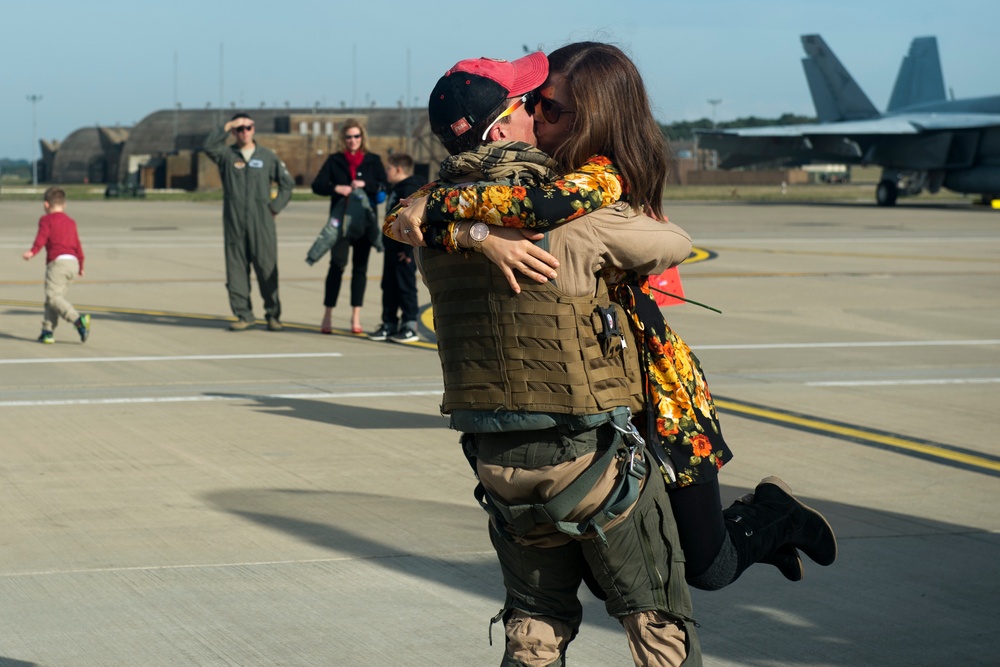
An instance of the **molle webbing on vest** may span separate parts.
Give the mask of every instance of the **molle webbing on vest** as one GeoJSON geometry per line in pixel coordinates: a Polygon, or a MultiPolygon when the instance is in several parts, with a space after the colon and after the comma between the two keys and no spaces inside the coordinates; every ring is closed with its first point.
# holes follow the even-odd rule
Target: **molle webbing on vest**
{"type": "MultiPolygon", "coordinates": [[[[606,286],[600,279],[597,297],[567,297],[553,283],[539,284],[520,276],[521,295],[513,295],[502,272],[481,255],[466,256],[423,250],[423,271],[432,297],[439,354],[443,368],[445,391],[442,410],[445,414],[457,409],[548,412],[567,414],[591,414],[634,404],[631,397],[640,395],[637,372],[625,373],[625,354],[636,357],[635,344],[628,335],[624,354],[620,343],[605,350],[597,338],[602,325],[596,309],[610,304],[606,286]]],[[[627,332],[624,314],[619,310],[619,318],[627,332]]],[[[637,359],[630,363],[637,370],[637,359]]]]}

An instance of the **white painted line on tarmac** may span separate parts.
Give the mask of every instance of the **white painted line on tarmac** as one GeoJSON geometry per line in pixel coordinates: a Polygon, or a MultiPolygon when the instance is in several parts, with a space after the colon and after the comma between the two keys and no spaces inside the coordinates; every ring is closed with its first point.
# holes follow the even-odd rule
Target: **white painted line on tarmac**
{"type": "MultiPolygon", "coordinates": [[[[740,344],[702,345],[693,345],[692,350],[764,350],[840,348],[889,347],[954,346],[967,346],[996,345],[1000,344],[1000,339],[984,339],[979,340],[907,341],[835,342],[809,343],[740,344]]],[[[146,362],[196,360],[228,360],[249,359],[342,357],[343,353],[288,353],[283,354],[209,355],[154,356],[67,358],[0,359],[0,365],[55,363],[146,362]]]]}
{"type": "Polygon", "coordinates": [[[823,387],[882,386],[956,385],[965,384],[979,384],[1000,383],[1000,378],[953,378],[951,379],[924,379],[902,380],[879,380],[857,381],[828,381],[806,382],[806,386],[823,387]]]}
{"type": "Polygon", "coordinates": [[[788,349],[823,348],[848,348],[881,347],[950,346],[996,345],[1000,343],[1000,339],[989,339],[985,340],[955,340],[933,341],[888,341],[854,342],[806,343],[745,344],[723,345],[691,345],[693,350],[715,350],[788,349]]]}
{"type": "Polygon", "coordinates": [[[0,401],[0,407],[40,407],[90,405],[145,404],[190,402],[231,401],[271,399],[330,399],[353,398],[371,398],[440,395],[444,388],[431,391],[367,392],[353,392],[333,393],[329,392],[280,394],[241,394],[174,396],[152,397],[131,397],[92,399],[63,399],[12,401],[0,401]]]}
{"type": "Polygon", "coordinates": [[[859,237],[854,236],[803,237],[799,238],[789,237],[763,238],[731,237],[702,237],[697,239],[696,243],[698,247],[711,250],[713,245],[720,244],[775,245],[782,243],[828,244],[843,243],[868,245],[885,242],[893,244],[908,243],[932,243],[937,244],[946,243],[959,244],[1000,242],[1000,235],[984,236],[910,236],[905,233],[898,236],[859,237]]]}
{"type": "Polygon", "coordinates": [[[60,363],[139,362],[145,362],[199,360],[224,360],[257,359],[308,358],[333,357],[342,357],[343,353],[291,353],[257,354],[203,355],[159,356],[139,356],[123,357],[57,358],[15,359],[0,359],[0,364],[8,365],[13,364],[60,363]]]}
{"type": "MultiPolygon", "coordinates": [[[[103,567],[46,570],[0,573],[0,579],[47,576],[58,576],[82,574],[131,572],[140,571],[152,572],[178,570],[262,567],[332,563],[348,561],[364,560],[364,557],[353,555],[344,556],[306,559],[203,563],[195,563],[185,564],[103,567]]],[[[449,557],[477,556],[495,557],[495,550],[490,550],[448,551],[449,557]]],[[[412,554],[389,555],[381,558],[411,558],[412,554]]],[[[983,531],[968,531],[968,534],[982,534],[983,531]]]]}

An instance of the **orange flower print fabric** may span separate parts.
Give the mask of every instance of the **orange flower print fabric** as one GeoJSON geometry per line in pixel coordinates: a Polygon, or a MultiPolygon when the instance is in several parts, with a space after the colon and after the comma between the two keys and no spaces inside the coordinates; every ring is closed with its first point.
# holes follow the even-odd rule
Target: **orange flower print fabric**
{"type": "Polygon", "coordinates": [[[482,221],[492,225],[531,229],[543,229],[559,225],[614,203],[621,199],[625,192],[620,173],[607,158],[595,155],[577,170],[552,182],[534,187],[474,184],[445,187],[429,185],[426,221],[428,228],[426,238],[429,246],[451,252],[459,252],[454,242],[453,226],[467,220],[482,221]]]}
{"type": "Polygon", "coordinates": [[[616,276],[606,275],[613,297],[626,311],[638,346],[644,358],[646,405],[655,412],[655,433],[645,433],[646,438],[656,438],[673,465],[677,478],[676,486],[697,484],[716,476],[719,469],[733,457],[722,435],[716,409],[699,362],[688,346],[666,323],[650,292],[648,278],[620,273],[616,276]]]}

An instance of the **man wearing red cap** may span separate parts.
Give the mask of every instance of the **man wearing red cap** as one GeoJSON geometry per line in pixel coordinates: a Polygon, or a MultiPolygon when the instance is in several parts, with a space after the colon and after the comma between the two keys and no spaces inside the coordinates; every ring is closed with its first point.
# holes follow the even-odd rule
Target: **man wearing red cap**
{"type": "Polygon", "coordinates": [[[533,92],[547,78],[548,66],[544,53],[536,52],[512,62],[483,58],[463,60],[450,69],[438,82],[430,95],[429,110],[432,129],[452,155],[475,149],[486,143],[501,141],[516,141],[535,145],[532,117],[525,108],[526,96],[533,92]],[[494,119],[483,128],[483,120],[491,115],[494,119]]]}
{"type": "MultiPolygon", "coordinates": [[[[643,442],[630,422],[631,410],[642,406],[636,346],[620,306],[612,303],[597,267],[602,261],[645,274],[657,274],[687,257],[691,239],[678,227],[646,218],[623,206],[602,209],[539,238],[539,257],[550,247],[562,268],[558,280],[524,284],[515,292],[501,270],[482,254],[496,238],[520,232],[476,223],[453,233],[452,243],[464,253],[420,248],[419,262],[432,299],[445,387],[442,405],[480,482],[474,495],[490,517],[490,537],[500,562],[507,594],[501,614],[507,637],[502,667],[564,665],[565,654],[583,619],[577,590],[584,581],[624,627],[637,665],[701,665],[675,526],[661,475],[648,475],[643,442]]],[[[541,52],[511,62],[484,58],[460,61],[438,81],[429,99],[430,126],[452,155],[441,164],[441,179],[448,183],[501,182],[510,185],[532,185],[557,176],[557,163],[534,146],[532,93],[548,76],[548,61],[541,52]]]]}

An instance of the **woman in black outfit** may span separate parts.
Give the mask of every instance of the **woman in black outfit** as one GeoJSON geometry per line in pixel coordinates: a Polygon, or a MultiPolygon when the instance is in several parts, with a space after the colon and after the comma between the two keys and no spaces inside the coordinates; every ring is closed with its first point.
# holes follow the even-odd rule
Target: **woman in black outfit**
{"type": "MultiPolygon", "coordinates": [[[[331,197],[331,214],[338,203],[355,189],[361,188],[368,195],[372,208],[376,209],[378,192],[387,188],[387,177],[382,161],[377,154],[367,152],[367,137],[364,129],[358,121],[350,119],[341,127],[340,134],[342,150],[329,156],[321,168],[311,185],[314,194],[331,197]]],[[[339,243],[350,244],[352,252],[351,296],[351,331],[356,334],[363,333],[360,316],[367,280],[367,266],[372,245],[367,236],[355,240],[341,239],[339,243]]],[[[325,310],[321,325],[321,333],[328,334],[332,332],[331,319],[332,310],[336,304],[346,263],[342,266],[336,259],[346,256],[335,248],[331,253],[331,263],[326,278],[324,302],[325,310]]]]}

